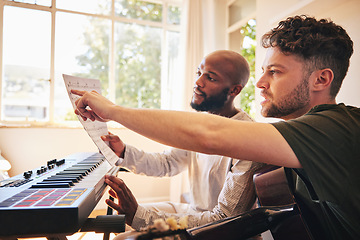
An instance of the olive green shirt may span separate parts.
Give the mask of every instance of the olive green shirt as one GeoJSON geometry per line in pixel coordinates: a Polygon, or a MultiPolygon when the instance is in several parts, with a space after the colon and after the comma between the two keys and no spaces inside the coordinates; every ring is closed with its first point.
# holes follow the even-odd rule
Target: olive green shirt
{"type": "Polygon", "coordinates": [[[337,105],[320,105],[315,107],[305,115],[296,119],[288,121],[272,123],[286,140],[293,150],[302,165],[303,171],[308,178],[314,190],[316,197],[310,200],[319,206],[320,211],[317,211],[317,216],[324,227],[325,231],[329,238],[336,239],[360,239],[360,108],[339,104],[337,105]]]}

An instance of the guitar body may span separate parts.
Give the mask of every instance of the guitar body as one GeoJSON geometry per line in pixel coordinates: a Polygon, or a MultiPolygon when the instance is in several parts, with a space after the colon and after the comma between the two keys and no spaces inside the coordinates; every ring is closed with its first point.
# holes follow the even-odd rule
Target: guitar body
{"type": "Polygon", "coordinates": [[[295,197],[294,197],[290,188],[286,177],[284,168],[282,167],[274,170],[259,174],[255,175],[254,178],[255,189],[257,194],[260,207],[266,207],[288,205],[293,205],[293,215],[285,219],[270,229],[273,236],[274,240],[313,240],[313,238],[301,215],[301,212],[296,203],[295,197]]]}

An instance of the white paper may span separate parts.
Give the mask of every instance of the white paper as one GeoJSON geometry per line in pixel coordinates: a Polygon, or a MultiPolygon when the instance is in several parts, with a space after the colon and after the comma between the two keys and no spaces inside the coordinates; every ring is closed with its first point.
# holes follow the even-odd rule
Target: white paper
{"type": "MultiPolygon", "coordinates": [[[[108,135],[108,130],[106,122],[101,122],[96,120],[92,121],[88,119],[85,122],[79,115],[78,118],[79,120],[88,134],[109,163],[110,163],[113,167],[118,160],[118,157],[108,145],[108,144],[104,142],[100,137],[104,135],[108,135]]],[[[94,90],[101,94],[101,85],[99,80],[95,79],[87,79],[63,74],[63,76],[67,91],[71,102],[75,111],[76,107],[75,102],[79,97],[79,96],[72,94],[71,91],[72,89],[77,90],[93,91],[94,90]]]]}

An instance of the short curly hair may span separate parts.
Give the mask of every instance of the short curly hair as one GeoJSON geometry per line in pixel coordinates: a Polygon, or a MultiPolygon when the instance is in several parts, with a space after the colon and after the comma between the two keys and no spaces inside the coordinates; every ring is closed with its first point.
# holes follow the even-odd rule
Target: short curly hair
{"type": "Polygon", "coordinates": [[[330,91],[331,96],[335,97],[340,89],[343,80],[347,73],[350,61],[350,58],[353,53],[353,42],[345,30],[341,26],[337,25],[330,20],[324,19],[316,20],[315,18],[304,15],[297,15],[299,16],[289,17],[283,21],[279,22],[278,26],[263,35],[261,40],[263,48],[278,47],[284,54],[294,54],[302,58],[305,62],[305,66],[309,72],[320,69],[329,68],[333,71],[334,77],[330,91]]]}

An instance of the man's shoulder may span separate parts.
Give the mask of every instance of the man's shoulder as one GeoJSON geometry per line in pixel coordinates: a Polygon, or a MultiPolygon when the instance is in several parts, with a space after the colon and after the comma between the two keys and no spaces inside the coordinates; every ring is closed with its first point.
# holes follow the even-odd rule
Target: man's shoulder
{"type": "Polygon", "coordinates": [[[338,121],[346,121],[357,122],[357,124],[360,124],[360,108],[358,107],[346,105],[342,103],[338,104],[329,104],[319,105],[310,110],[304,117],[311,116],[322,116],[322,119],[325,115],[327,119],[335,119],[338,121]]]}
{"type": "Polygon", "coordinates": [[[344,103],[341,103],[337,104],[326,104],[318,105],[312,108],[309,112],[311,115],[311,113],[331,111],[342,111],[340,112],[346,111],[358,113],[360,112],[360,108],[355,106],[347,105],[344,104],[344,103]]]}
{"type": "Polygon", "coordinates": [[[248,113],[247,113],[243,110],[241,109],[237,109],[240,111],[230,119],[238,120],[249,121],[255,121],[254,119],[250,117],[248,113]]]}

